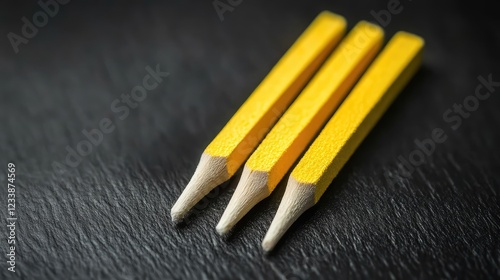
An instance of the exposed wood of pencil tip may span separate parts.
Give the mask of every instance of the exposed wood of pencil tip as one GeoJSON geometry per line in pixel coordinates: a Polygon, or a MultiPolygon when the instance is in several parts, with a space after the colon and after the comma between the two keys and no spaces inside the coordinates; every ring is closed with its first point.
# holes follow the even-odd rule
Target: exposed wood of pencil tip
{"type": "Polygon", "coordinates": [[[246,188],[237,187],[216,228],[217,232],[221,235],[227,234],[236,223],[256,204],[263,199],[269,196],[270,192],[266,184],[268,175],[266,172],[254,171],[244,168],[241,178],[238,185],[243,184],[246,188]]]}
{"type": "Polygon", "coordinates": [[[315,205],[314,199],[315,193],[314,187],[308,184],[301,183],[290,177],[284,194],[276,214],[262,242],[262,248],[267,252],[271,251],[277,243],[294,222],[308,209],[315,205]]]}
{"type": "Polygon", "coordinates": [[[229,175],[226,166],[226,159],[219,157],[214,157],[207,154],[203,153],[193,176],[183,192],[174,205],[171,210],[171,217],[173,222],[176,223],[180,222],[186,215],[191,208],[198,202],[212,189],[229,179],[229,175]]]}

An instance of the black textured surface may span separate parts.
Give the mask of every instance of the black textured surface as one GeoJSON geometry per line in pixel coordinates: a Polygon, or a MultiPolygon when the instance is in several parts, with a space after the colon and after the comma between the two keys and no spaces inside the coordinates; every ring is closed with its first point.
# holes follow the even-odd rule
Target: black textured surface
{"type": "Polygon", "coordinates": [[[169,219],[170,208],[191,176],[204,148],[317,13],[325,8],[345,16],[351,28],[360,19],[374,20],[369,11],[386,8],[388,1],[243,1],[220,21],[211,1],[170,1],[131,5],[125,3],[92,5],[75,0],[60,8],[59,13],[15,54],[6,37],[7,32],[20,33],[22,16],[30,17],[40,9],[36,4],[23,6],[9,1],[1,10],[0,94],[0,218],[6,218],[7,180],[7,161],[17,165],[17,274],[6,271],[7,229],[1,226],[2,277],[22,277],[26,279],[153,278],[233,279],[382,278],[500,278],[499,217],[500,87],[454,130],[443,118],[444,112],[474,93],[480,75],[500,81],[500,20],[493,2],[427,1],[401,1],[404,10],[394,16],[385,29],[388,38],[400,29],[422,35],[427,41],[423,68],[396,101],[335,180],[318,205],[300,218],[271,255],[262,254],[260,243],[278,206],[283,187],[256,207],[237,227],[228,240],[221,239],[213,230],[231,195],[234,185],[224,184],[199,205],[185,225],[174,228],[169,219]],[[64,174],[54,173],[52,162],[65,163],[67,145],[74,148],[84,137],[80,131],[96,128],[102,118],[110,118],[117,127],[75,168],[68,168],[64,174]],[[171,74],[122,120],[109,108],[113,101],[142,82],[147,66],[157,66],[171,74]],[[414,140],[428,138],[434,128],[442,128],[448,136],[409,178],[402,175],[395,161],[400,155],[407,158],[416,147],[414,140]]]}

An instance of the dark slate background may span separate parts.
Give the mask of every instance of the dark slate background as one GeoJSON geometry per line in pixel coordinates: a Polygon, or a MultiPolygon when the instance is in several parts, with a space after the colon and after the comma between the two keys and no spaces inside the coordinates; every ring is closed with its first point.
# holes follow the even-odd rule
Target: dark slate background
{"type": "Polygon", "coordinates": [[[230,198],[235,180],[217,189],[198,205],[186,224],[176,228],[170,221],[170,209],[193,173],[202,151],[296,38],[320,11],[327,9],[345,16],[351,28],[359,19],[375,20],[369,11],[387,8],[388,1],[243,1],[220,19],[211,1],[149,1],[139,4],[117,1],[90,2],[74,0],[60,8],[59,12],[15,53],[7,38],[9,31],[20,35],[23,16],[30,17],[41,8],[33,1],[5,1],[1,8],[0,79],[0,217],[6,219],[7,179],[7,161],[17,165],[17,273],[7,272],[6,255],[8,230],[2,225],[2,278],[47,279],[86,279],[109,278],[132,279],[195,279],[420,278],[500,278],[499,232],[500,87],[454,131],[443,118],[443,113],[475,92],[479,74],[500,81],[500,21],[495,1],[401,1],[403,10],[392,18],[385,28],[388,38],[400,29],[416,33],[426,38],[424,65],[334,181],[318,205],[300,218],[271,255],[264,255],[259,245],[278,207],[283,187],[249,213],[226,241],[219,237],[214,228],[230,198]],[[147,73],[145,67],[158,65],[171,74],[123,121],[109,108],[113,101],[139,84],[147,73]],[[68,146],[74,148],[84,137],[81,131],[95,129],[103,118],[111,118],[116,128],[75,168],[63,168],[68,146]],[[417,147],[413,141],[430,137],[434,128],[442,128],[448,137],[410,177],[398,170],[397,157],[407,158],[417,147]],[[55,173],[53,163],[61,164],[55,173]]]}

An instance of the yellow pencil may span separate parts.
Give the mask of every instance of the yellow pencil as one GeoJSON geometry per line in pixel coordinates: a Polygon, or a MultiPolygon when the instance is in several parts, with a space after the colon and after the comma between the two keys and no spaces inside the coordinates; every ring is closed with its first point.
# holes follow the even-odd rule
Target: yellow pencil
{"type": "Polygon", "coordinates": [[[265,138],[246,163],[239,183],[216,229],[221,234],[225,234],[257,203],[271,194],[283,177],[344,98],[350,89],[375,56],[383,43],[383,32],[381,28],[367,22],[359,22],[334,51],[303,91],[265,138]]]}
{"type": "Polygon", "coordinates": [[[398,32],[390,41],[366,72],[305,154],[291,173],[284,195],[277,212],[263,241],[262,246],[265,251],[271,250],[294,221],[306,210],[316,204],[324,192],[358,146],[377,122],[398,94],[408,82],[420,66],[424,40],[418,36],[403,32],[398,32]]]}
{"type": "Polygon", "coordinates": [[[211,190],[231,177],[236,172],[279,117],[281,113],[285,110],[343,36],[346,24],[344,18],[329,12],[322,12],[311,24],[273,68],[248,99],[240,108],[205,150],[192,178],[171,210],[172,221],[176,222],[182,219],[192,207],[204,197],[211,190]]]}

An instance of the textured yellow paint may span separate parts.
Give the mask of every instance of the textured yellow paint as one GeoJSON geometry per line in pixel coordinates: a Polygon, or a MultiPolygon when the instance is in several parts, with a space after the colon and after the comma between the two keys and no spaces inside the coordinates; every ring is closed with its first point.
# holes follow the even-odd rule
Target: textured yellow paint
{"type": "Polygon", "coordinates": [[[366,72],[322,131],[290,175],[299,182],[316,186],[315,195],[315,202],[317,202],[326,189],[365,137],[390,105],[394,99],[411,78],[420,66],[421,60],[421,55],[424,45],[423,39],[415,35],[404,32],[398,32],[390,41],[366,72]]]}
{"type": "Polygon", "coordinates": [[[268,189],[272,191],[304,150],[329,117],[342,101],[352,86],[375,56],[383,42],[383,32],[381,28],[367,22],[360,22],[353,29],[320,69],[299,96],[269,133],[254,153],[250,157],[245,166],[255,171],[263,171],[268,173],[268,189]]]}
{"type": "Polygon", "coordinates": [[[215,157],[226,157],[228,173],[231,177],[248,157],[283,112],[289,105],[342,37],[345,31],[346,23],[344,18],[335,14],[326,11],[321,13],[317,17],[273,68],[270,72],[204,151],[205,153],[215,157]]]}

